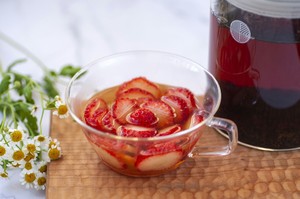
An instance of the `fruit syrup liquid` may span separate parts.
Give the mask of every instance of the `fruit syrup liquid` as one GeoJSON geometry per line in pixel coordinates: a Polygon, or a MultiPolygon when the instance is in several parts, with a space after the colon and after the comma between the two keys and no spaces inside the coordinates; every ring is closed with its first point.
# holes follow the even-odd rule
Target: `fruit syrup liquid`
{"type": "Polygon", "coordinates": [[[220,107],[216,115],[233,120],[237,124],[239,131],[239,141],[255,146],[272,149],[288,149],[300,147],[300,39],[300,19],[274,19],[253,14],[235,8],[234,11],[227,15],[228,24],[221,24],[217,21],[217,17],[212,13],[211,16],[209,69],[219,82],[222,94],[222,99],[220,107]],[[230,23],[234,19],[238,19],[244,22],[248,25],[253,37],[247,43],[243,44],[236,42],[231,35],[229,27],[230,23]]]}
{"type": "MultiPolygon", "coordinates": [[[[136,157],[139,153],[138,147],[143,148],[144,144],[147,146],[150,143],[141,143],[137,146],[135,143],[123,142],[127,145],[124,150],[118,147],[115,139],[110,144],[109,138],[101,138],[97,141],[103,143],[97,143],[94,135],[93,138],[86,136],[87,140],[88,138],[92,144],[94,150],[100,155],[99,148],[100,147],[107,150],[111,150],[111,144],[114,144],[115,148],[118,152],[114,151],[116,156],[126,167],[120,168],[116,168],[108,163],[104,162],[108,167],[117,172],[125,175],[139,177],[147,177],[160,175],[170,171],[174,170],[180,166],[184,161],[191,150],[197,143],[202,134],[197,131],[197,133],[193,133],[192,135],[182,136],[178,138],[171,139],[170,142],[176,140],[182,151],[182,156],[181,160],[171,167],[167,169],[163,170],[144,171],[140,171],[135,167],[136,157]],[[107,144],[109,146],[104,146],[107,144]]],[[[119,86],[115,86],[104,90],[97,93],[93,96],[82,106],[82,110],[84,110],[87,104],[91,102],[94,99],[100,97],[106,102],[108,106],[112,105],[116,98],[116,94],[118,90],[119,86]]],[[[159,86],[162,94],[165,93],[168,88],[172,88],[173,86],[155,83],[159,86]]],[[[183,129],[187,129],[191,121],[192,113],[189,118],[182,124],[181,124],[183,129]]],[[[195,96],[198,102],[197,104],[201,104],[203,97],[199,96],[195,96]]],[[[81,117],[84,122],[83,113],[81,117]]],[[[164,141],[160,141],[158,143],[164,143],[164,141]]],[[[81,111],[82,113],[85,111],[81,111]]],[[[153,145],[153,143],[150,144],[153,145]]]]}

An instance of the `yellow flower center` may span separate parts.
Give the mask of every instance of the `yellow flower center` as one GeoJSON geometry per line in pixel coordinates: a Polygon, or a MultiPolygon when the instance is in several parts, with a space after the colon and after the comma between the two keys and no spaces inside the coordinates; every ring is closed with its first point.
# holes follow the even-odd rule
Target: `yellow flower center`
{"type": "Polygon", "coordinates": [[[45,141],[45,137],[43,136],[39,136],[37,140],[40,142],[44,142],[45,141]]]}
{"type": "Polygon", "coordinates": [[[25,166],[23,167],[28,170],[32,169],[32,164],[30,162],[26,162],[25,166]]]}
{"type": "Polygon", "coordinates": [[[25,177],[24,178],[27,183],[33,183],[35,181],[36,177],[37,176],[33,173],[28,173],[30,174],[25,174],[25,177]]]}
{"type": "Polygon", "coordinates": [[[46,183],[46,178],[44,177],[39,177],[37,180],[38,185],[41,186],[45,185],[46,183]]]}
{"type": "Polygon", "coordinates": [[[4,172],[0,174],[1,177],[3,178],[7,178],[8,176],[8,174],[4,172]]]}
{"type": "Polygon", "coordinates": [[[66,114],[68,110],[67,106],[63,104],[64,105],[60,105],[57,110],[59,115],[63,115],[66,114]]]}
{"type": "Polygon", "coordinates": [[[54,141],[51,141],[49,144],[49,148],[51,148],[51,147],[56,145],[54,141]]]}
{"type": "Polygon", "coordinates": [[[23,151],[19,150],[14,152],[12,158],[13,156],[13,159],[17,161],[22,160],[25,156],[23,151]]]}
{"type": "Polygon", "coordinates": [[[18,130],[13,131],[10,135],[11,139],[13,142],[17,142],[21,141],[23,136],[22,137],[22,132],[18,130]]]}
{"type": "Polygon", "coordinates": [[[30,161],[31,160],[35,157],[32,153],[28,153],[24,159],[26,162],[30,161]]]}
{"type": "Polygon", "coordinates": [[[36,146],[33,144],[28,144],[27,146],[27,150],[32,153],[34,153],[36,150],[36,146]]]}
{"type": "Polygon", "coordinates": [[[41,173],[45,173],[47,170],[47,165],[44,165],[40,167],[39,170],[41,173]]]}
{"type": "Polygon", "coordinates": [[[0,156],[2,156],[6,154],[6,149],[2,146],[0,146],[0,156]]]}
{"type": "Polygon", "coordinates": [[[49,158],[52,160],[57,160],[60,156],[60,151],[56,148],[52,148],[54,149],[50,149],[48,153],[49,158]]]}

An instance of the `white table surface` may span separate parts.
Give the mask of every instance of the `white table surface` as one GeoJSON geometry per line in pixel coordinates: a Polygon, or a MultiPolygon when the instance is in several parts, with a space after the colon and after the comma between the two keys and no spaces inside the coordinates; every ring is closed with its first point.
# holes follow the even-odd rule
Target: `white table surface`
{"type": "MultiPolygon", "coordinates": [[[[133,50],[153,50],[164,51],[179,54],[200,63],[203,67],[207,67],[208,53],[210,0],[74,0],[70,1],[56,0],[47,1],[33,0],[1,0],[0,5],[0,31],[24,46],[34,54],[50,68],[56,70],[66,64],[70,64],[82,66],[97,58],[124,51],[133,50]]],[[[0,180],[0,199],[40,199],[45,198],[45,191],[28,190],[19,183],[19,172],[14,172],[9,181],[0,180]]],[[[22,56],[0,41],[0,59],[3,65],[7,64],[22,56]]],[[[39,72],[30,66],[20,68],[21,71],[29,71],[34,75],[39,72]]],[[[49,129],[46,121],[44,129],[49,129]]]]}

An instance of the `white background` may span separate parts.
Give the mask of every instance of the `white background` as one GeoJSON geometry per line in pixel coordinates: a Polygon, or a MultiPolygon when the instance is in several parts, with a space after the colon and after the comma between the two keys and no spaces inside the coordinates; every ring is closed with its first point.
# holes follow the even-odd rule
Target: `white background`
{"type": "MultiPolygon", "coordinates": [[[[203,67],[207,67],[208,57],[209,23],[210,4],[208,0],[71,0],[53,0],[49,1],[35,0],[0,0],[0,32],[8,36],[26,48],[42,61],[46,66],[56,71],[64,65],[71,64],[78,66],[83,66],[97,58],[128,50],[159,50],[179,54],[200,63],[203,67]]],[[[9,181],[0,180],[0,199],[8,198],[23,199],[45,198],[45,191],[26,190],[19,182],[19,173],[15,172],[9,181]]],[[[25,57],[0,39],[0,60],[4,66],[19,58],[25,57]]],[[[41,71],[32,64],[28,64],[17,69],[37,77],[41,71]]]]}

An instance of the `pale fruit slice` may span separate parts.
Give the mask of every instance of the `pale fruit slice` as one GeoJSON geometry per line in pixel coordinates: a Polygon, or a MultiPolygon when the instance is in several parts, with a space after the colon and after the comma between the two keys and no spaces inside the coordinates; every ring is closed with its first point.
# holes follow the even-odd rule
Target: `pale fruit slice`
{"type": "Polygon", "coordinates": [[[101,148],[102,147],[98,147],[97,150],[97,152],[103,161],[107,163],[109,165],[115,168],[120,169],[124,168],[125,166],[124,162],[123,164],[119,159],[118,160],[114,153],[101,148]]]}
{"type": "Polygon", "coordinates": [[[166,153],[164,154],[156,155],[145,157],[139,157],[142,159],[137,159],[136,166],[140,171],[151,171],[164,170],[170,168],[179,162],[182,158],[182,152],[180,151],[174,151],[172,152],[166,153]]]}

